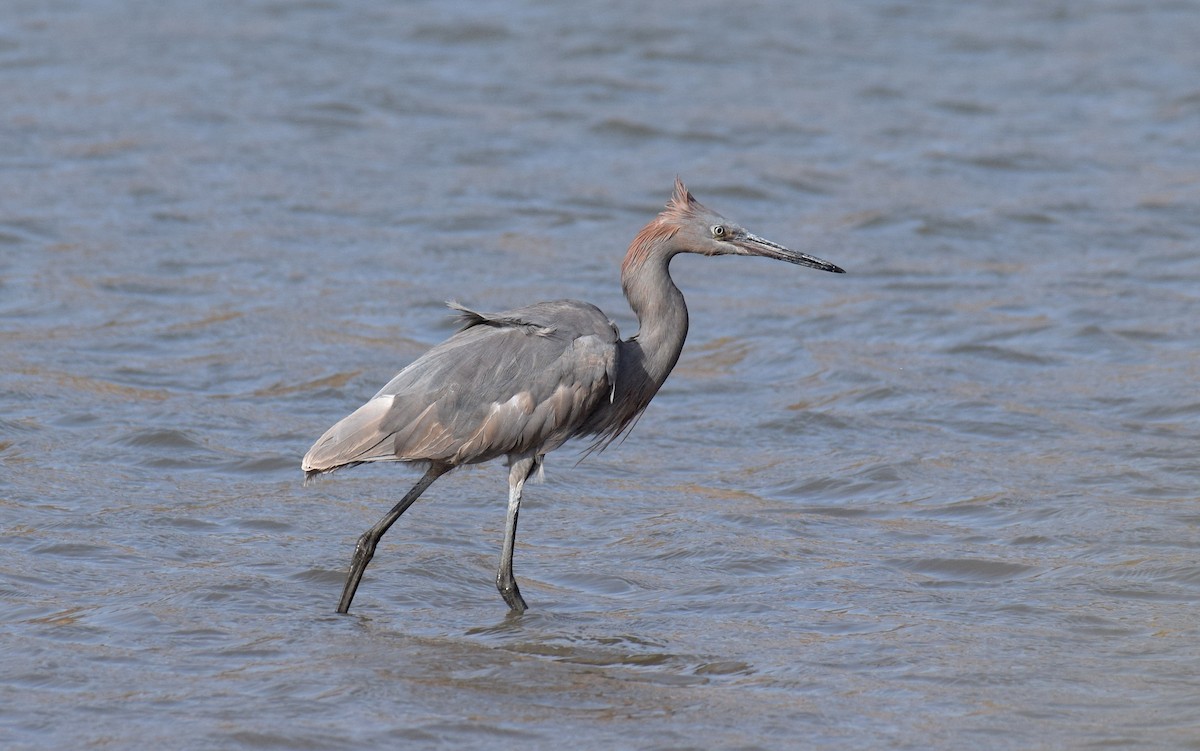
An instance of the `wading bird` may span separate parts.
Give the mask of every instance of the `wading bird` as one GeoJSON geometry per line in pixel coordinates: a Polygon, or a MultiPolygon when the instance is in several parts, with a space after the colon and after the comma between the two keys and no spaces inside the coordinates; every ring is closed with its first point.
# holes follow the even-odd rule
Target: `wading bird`
{"type": "Polygon", "coordinates": [[[621,341],[617,328],[597,306],[574,300],[543,302],[499,313],[479,313],[450,302],[462,319],[462,329],[403,369],[368,402],[329,429],[305,455],[302,465],[306,478],[366,462],[391,461],[424,465],[425,473],[401,501],[359,538],[337,612],[347,613],[362,576],[382,536],[436,479],[456,467],[506,456],[509,469],[509,497],[502,553],[495,584],[511,610],[520,613],[527,607],[514,578],[512,560],[523,485],[541,466],[545,455],[574,437],[594,437],[592,449],[603,448],[632,426],[665,381],[680,356],[688,328],[688,314],[683,295],[670,278],[669,263],[676,254],[760,256],[840,274],[843,268],[760,238],[697,202],[678,178],[667,208],[636,235],[621,266],[623,290],[639,322],[638,334],[621,341]]]}

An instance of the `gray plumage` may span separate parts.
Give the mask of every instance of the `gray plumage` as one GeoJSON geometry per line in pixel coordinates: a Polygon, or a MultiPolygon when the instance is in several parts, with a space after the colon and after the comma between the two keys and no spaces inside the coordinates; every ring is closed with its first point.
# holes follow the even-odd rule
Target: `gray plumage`
{"type": "Polygon", "coordinates": [[[610,398],[616,378],[618,330],[598,308],[586,303],[564,300],[536,304],[502,313],[478,313],[452,303],[464,321],[460,331],[413,362],[381,389],[371,400],[328,430],[306,455],[303,469],[312,474],[370,461],[439,462],[455,466],[484,462],[504,455],[551,452],[577,433],[603,400],[610,398]]]}
{"type": "Polygon", "coordinates": [[[602,448],[630,427],[660,388],[677,361],[687,333],[688,319],[684,298],[669,276],[669,260],[678,253],[757,255],[840,273],[839,267],[759,238],[698,203],[678,179],[671,202],[632,242],[622,266],[622,287],[640,323],[637,335],[621,341],[617,328],[595,305],[571,300],[544,302],[499,313],[480,313],[451,302],[462,318],[462,329],[403,369],[368,402],[329,429],[304,456],[305,478],[366,462],[395,461],[427,465],[424,476],[395,507],[359,539],[338,611],[347,612],[363,573],[384,533],[433,481],[454,467],[507,457],[510,468],[508,513],[497,587],[514,612],[527,609],[512,573],[512,554],[523,484],[541,465],[544,455],[575,437],[593,438],[592,448],[602,448]]]}

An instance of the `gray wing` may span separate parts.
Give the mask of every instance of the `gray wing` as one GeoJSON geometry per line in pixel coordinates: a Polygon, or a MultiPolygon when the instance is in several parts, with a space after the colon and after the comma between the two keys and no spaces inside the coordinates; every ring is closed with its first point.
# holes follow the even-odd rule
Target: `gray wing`
{"type": "Polygon", "coordinates": [[[405,368],[364,405],[329,429],[306,454],[302,467],[309,473],[330,471],[345,465],[373,461],[433,461],[455,465],[481,462],[510,453],[549,452],[577,433],[592,412],[611,397],[617,369],[618,330],[596,306],[567,300],[537,304],[496,314],[474,312],[452,303],[463,319],[464,328],[405,368]]]}

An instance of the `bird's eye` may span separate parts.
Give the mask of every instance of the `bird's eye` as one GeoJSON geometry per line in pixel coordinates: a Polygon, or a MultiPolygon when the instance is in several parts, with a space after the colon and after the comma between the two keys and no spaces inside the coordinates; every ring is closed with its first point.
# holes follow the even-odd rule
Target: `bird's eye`
{"type": "Polygon", "coordinates": [[[727,233],[726,227],[722,225],[716,225],[711,228],[712,236],[717,239],[720,239],[725,237],[727,233]]]}

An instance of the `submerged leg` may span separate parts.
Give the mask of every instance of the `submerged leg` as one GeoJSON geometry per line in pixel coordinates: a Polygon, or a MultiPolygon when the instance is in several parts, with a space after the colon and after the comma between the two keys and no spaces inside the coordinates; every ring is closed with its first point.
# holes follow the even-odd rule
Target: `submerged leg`
{"type": "Polygon", "coordinates": [[[347,580],[337,612],[344,614],[348,612],[349,608],[366,567],[372,558],[379,540],[404,512],[436,479],[451,469],[449,465],[431,464],[429,468],[412,489],[379,522],[364,533],[357,542],[347,580]]]}
{"type": "Polygon", "coordinates": [[[496,580],[498,590],[513,612],[522,613],[528,608],[521,595],[513,573],[512,561],[519,509],[524,484],[537,466],[536,458],[531,456],[512,460],[509,478],[509,497],[502,553],[496,580]]]}

